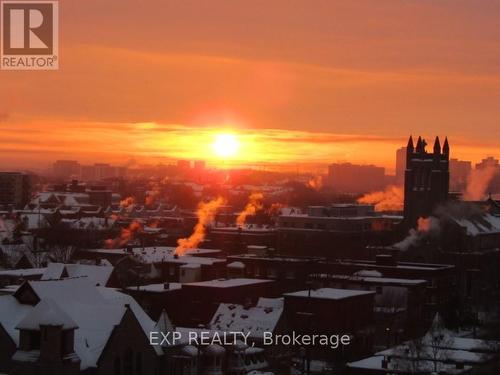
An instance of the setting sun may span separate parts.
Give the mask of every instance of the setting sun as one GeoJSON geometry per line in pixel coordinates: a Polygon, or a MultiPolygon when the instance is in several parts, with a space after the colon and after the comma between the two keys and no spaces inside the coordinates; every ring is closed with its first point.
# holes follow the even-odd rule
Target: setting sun
{"type": "Polygon", "coordinates": [[[240,145],[238,140],[236,136],[232,134],[217,134],[212,145],[213,152],[219,157],[223,158],[227,158],[234,157],[237,153],[240,145]]]}

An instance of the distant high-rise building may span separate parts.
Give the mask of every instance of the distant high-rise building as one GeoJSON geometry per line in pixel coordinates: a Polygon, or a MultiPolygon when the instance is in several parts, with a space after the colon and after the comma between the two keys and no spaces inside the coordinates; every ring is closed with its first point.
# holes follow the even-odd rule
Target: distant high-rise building
{"type": "Polygon", "coordinates": [[[191,165],[190,161],[188,160],[179,160],[178,159],[177,164],[178,169],[182,170],[186,170],[190,169],[191,165]]]}
{"type": "Polygon", "coordinates": [[[328,179],[328,183],[335,191],[350,193],[363,193],[371,191],[382,190],[385,186],[385,168],[371,165],[356,165],[349,163],[336,163],[329,166],[328,179]]]}
{"type": "Polygon", "coordinates": [[[78,176],[80,172],[80,165],[78,161],[70,160],[57,160],[53,165],[53,170],[55,177],[62,178],[66,179],[78,176]]]}
{"type": "Polygon", "coordinates": [[[463,191],[466,186],[468,177],[471,172],[471,161],[465,161],[454,159],[449,159],[450,184],[450,191],[463,191]]]}
{"type": "Polygon", "coordinates": [[[476,170],[480,170],[488,168],[491,168],[493,173],[491,179],[488,184],[487,193],[495,193],[495,194],[500,192],[500,167],[499,160],[491,156],[484,159],[479,163],[476,164],[476,170]]]}
{"type": "Polygon", "coordinates": [[[203,160],[195,160],[194,163],[193,167],[196,171],[200,171],[205,169],[206,165],[205,161],[203,160]]]}
{"type": "Polygon", "coordinates": [[[476,164],[476,169],[480,169],[485,168],[492,166],[491,167],[499,168],[500,167],[499,162],[499,160],[491,156],[484,159],[479,163],[476,164]]]}
{"type": "Polygon", "coordinates": [[[95,170],[94,166],[87,165],[83,165],[81,168],[80,179],[83,181],[94,181],[95,179],[95,170]]]}
{"type": "Polygon", "coordinates": [[[95,180],[100,180],[108,178],[113,177],[113,169],[110,164],[101,163],[98,163],[94,164],[94,172],[95,180]]]}
{"type": "Polygon", "coordinates": [[[395,179],[396,184],[401,185],[404,183],[404,179],[406,164],[406,147],[402,147],[397,150],[396,151],[396,164],[395,175],[396,181],[395,179]]]}
{"type": "Polygon", "coordinates": [[[430,216],[438,205],[447,201],[449,189],[449,146],[447,138],[441,150],[439,138],[436,137],[432,153],[426,152],[426,141],[419,136],[416,146],[414,147],[411,135],[408,142],[406,163],[404,193],[404,217],[407,226],[412,227],[416,225],[418,218],[430,216]]]}
{"type": "Polygon", "coordinates": [[[97,163],[93,165],[82,165],[80,169],[80,179],[83,181],[99,181],[104,179],[115,178],[124,178],[127,174],[127,167],[116,166],[112,166],[108,164],[102,163],[97,163]]]}
{"type": "Polygon", "coordinates": [[[0,205],[8,205],[18,207],[23,207],[29,202],[31,194],[31,183],[29,175],[24,173],[10,172],[0,172],[0,205]]]}

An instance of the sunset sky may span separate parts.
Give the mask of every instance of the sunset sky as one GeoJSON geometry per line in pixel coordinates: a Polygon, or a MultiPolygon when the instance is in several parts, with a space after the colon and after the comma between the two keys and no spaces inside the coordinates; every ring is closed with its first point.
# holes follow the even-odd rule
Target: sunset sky
{"type": "Polygon", "coordinates": [[[154,0],[146,1],[65,0],[60,3],[60,71],[0,71],[0,168],[45,167],[56,159],[76,159],[85,162],[106,161],[122,165],[132,158],[142,162],[157,163],[179,158],[206,159],[214,165],[222,162],[210,147],[218,133],[235,134],[240,145],[232,163],[252,164],[350,161],[383,165],[393,171],[395,150],[406,143],[409,134],[449,137],[453,157],[477,161],[488,155],[500,157],[500,1],[433,0],[321,1],[271,0],[234,1],[210,0],[154,0]]]}

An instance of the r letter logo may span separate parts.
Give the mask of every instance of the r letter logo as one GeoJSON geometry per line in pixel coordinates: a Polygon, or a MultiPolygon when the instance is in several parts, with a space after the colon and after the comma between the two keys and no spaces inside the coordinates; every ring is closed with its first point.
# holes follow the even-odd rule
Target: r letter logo
{"type": "Polygon", "coordinates": [[[58,68],[58,1],[21,1],[3,0],[1,4],[1,41],[0,68],[4,70],[54,70],[58,68]]]}

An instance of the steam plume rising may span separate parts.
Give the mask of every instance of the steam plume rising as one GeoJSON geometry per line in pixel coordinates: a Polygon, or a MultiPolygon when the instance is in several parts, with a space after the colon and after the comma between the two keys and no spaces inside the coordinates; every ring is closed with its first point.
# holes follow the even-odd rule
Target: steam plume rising
{"type": "Polygon", "coordinates": [[[219,197],[208,202],[200,202],[198,206],[197,213],[198,221],[194,228],[193,233],[187,238],[182,238],[177,241],[178,245],[174,253],[182,256],[187,250],[197,248],[200,243],[204,240],[206,233],[206,227],[214,222],[218,209],[226,203],[225,198],[219,197]]]}
{"type": "Polygon", "coordinates": [[[135,204],[135,200],[134,198],[130,196],[120,201],[120,207],[125,208],[127,208],[135,204]]]}
{"type": "Polygon", "coordinates": [[[373,204],[376,211],[399,211],[403,209],[404,193],[402,187],[392,185],[387,187],[384,191],[379,191],[371,193],[366,194],[357,200],[358,203],[369,204],[373,204]]]}
{"type": "Polygon", "coordinates": [[[480,200],[484,198],[487,189],[496,172],[496,167],[492,165],[489,165],[483,168],[472,170],[467,179],[467,185],[463,197],[466,200],[480,200]]]}
{"type": "Polygon", "coordinates": [[[236,220],[237,226],[242,226],[245,224],[247,216],[256,214],[256,212],[263,209],[263,202],[262,204],[263,197],[263,193],[253,193],[249,196],[249,200],[244,209],[238,216],[236,220]]]}
{"type": "Polygon", "coordinates": [[[419,244],[424,239],[437,234],[439,232],[440,228],[439,220],[433,216],[426,218],[420,217],[417,221],[417,229],[410,229],[409,234],[406,238],[399,242],[393,245],[394,247],[404,251],[409,249],[411,246],[415,246],[419,244]]]}
{"type": "Polygon", "coordinates": [[[279,215],[282,208],[287,207],[283,204],[278,202],[274,203],[273,202],[267,211],[268,214],[272,216],[276,216],[279,215]]]}
{"type": "Polygon", "coordinates": [[[323,179],[321,175],[317,175],[319,176],[315,176],[310,179],[309,180],[307,186],[315,190],[321,190],[321,189],[323,186],[323,179]]]}
{"type": "Polygon", "coordinates": [[[151,189],[147,194],[145,198],[145,205],[147,206],[151,206],[155,204],[160,195],[160,186],[158,182],[154,181],[150,182],[150,187],[151,189]]]}
{"type": "Polygon", "coordinates": [[[143,227],[141,223],[137,221],[132,221],[127,228],[122,228],[121,231],[120,236],[114,239],[107,239],[105,242],[105,247],[113,249],[120,248],[124,246],[136,236],[136,234],[142,232],[143,227]]]}

